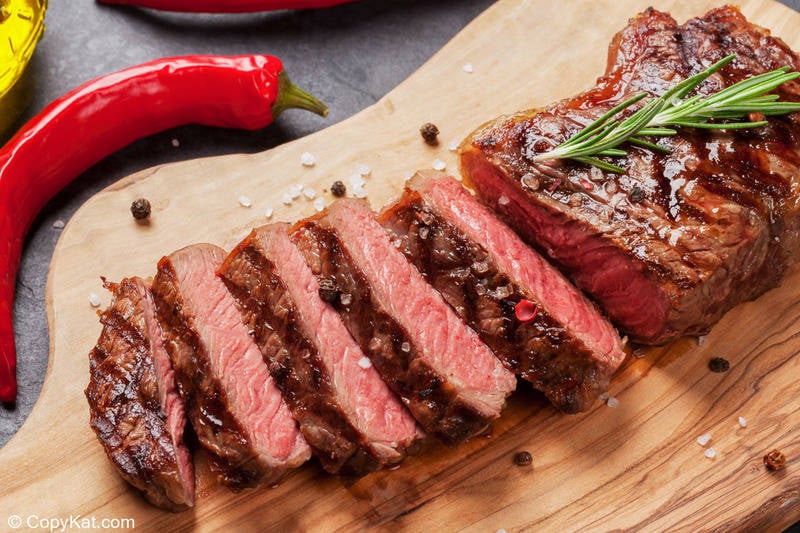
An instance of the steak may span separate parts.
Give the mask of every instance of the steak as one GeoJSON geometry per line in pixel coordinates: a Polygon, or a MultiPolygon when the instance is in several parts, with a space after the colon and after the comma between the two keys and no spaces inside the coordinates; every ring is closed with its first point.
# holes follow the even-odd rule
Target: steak
{"type": "Polygon", "coordinates": [[[410,414],[383,381],[345,327],[339,315],[321,299],[318,281],[289,237],[287,224],[277,223],[255,229],[229,255],[218,272],[237,302],[246,326],[252,333],[273,376],[307,441],[311,445],[325,470],[331,473],[362,475],[384,466],[397,464],[404,458],[406,448],[414,445],[422,435],[410,414]]]}
{"type": "Polygon", "coordinates": [[[275,482],[288,470],[305,462],[310,456],[310,451],[268,371],[258,348],[250,336],[233,299],[216,273],[226,255],[223,249],[207,244],[198,244],[181,249],[160,260],[153,284],[153,293],[168,352],[174,367],[179,391],[186,402],[188,416],[200,443],[208,454],[212,466],[224,483],[234,490],[275,482]]]}
{"type": "MultiPolygon", "coordinates": [[[[614,160],[628,170],[619,175],[569,161],[533,161],[533,157],[556,146],[616,104],[643,90],[655,96],[733,52],[737,58],[697,88],[700,93],[714,92],[739,80],[785,66],[798,67],[798,57],[779,39],[747,21],[735,7],[721,7],[680,26],[670,15],[649,9],[632,19],[611,43],[607,71],[592,90],[541,109],[498,118],[478,128],[460,147],[461,170],[478,195],[527,241],[552,260],[582,289],[587,292],[619,327],[640,343],[661,343],[682,335],[705,333],[728,309],[775,286],[798,252],[798,203],[799,194],[798,115],[771,117],[767,127],[732,132],[684,129],[676,136],[657,141],[671,152],[666,155],[627,144],[628,156],[614,160]]],[[[778,89],[783,100],[800,100],[800,85],[793,80],[778,89]]]]}
{"type": "Polygon", "coordinates": [[[444,300],[394,246],[365,202],[340,198],[319,216],[300,222],[292,234],[314,274],[333,286],[337,296],[331,304],[342,316],[344,323],[389,387],[400,397],[426,432],[437,435],[450,444],[455,444],[484,430],[490,422],[498,417],[507,397],[515,388],[515,378],[480,340],[476,333],[464,324],[444,300]]]}
{"type": "Polygon", "coordinates": [[[557,407],[569,413],[588,409],[597,396],[606,391],[611,377],[625,357],[617,332],[589,301],[553,267],[521,241],[516,234],[469,194],[457,181],[440,173],[429,171],[419,173],[407,183],[405,192],[400,201],[384,210],[379,219],[405,255],[512,372],[531,382],[557,407]],[[517,305],[535,304],[532,319],[517,317],[517,305]]]}
{"type": "Polygon", "coordinates": [[[85,392],[90,408],[90,423],[111,461],[122,477],[142,492],[147,500],[159,507],[174,511],[184,510],[194,505],[195,493],[192,458],[183,440],[186,417],[183,401],[176,390],[174,374],[162,342],[161,331],[155,315],[155,306],[148,286],[141,278],[124,278],[120,283],[104,283],[113,295],[113,302],[101,315],[102,331],[96,345],[90,353],[90,380],[85,392]]]}

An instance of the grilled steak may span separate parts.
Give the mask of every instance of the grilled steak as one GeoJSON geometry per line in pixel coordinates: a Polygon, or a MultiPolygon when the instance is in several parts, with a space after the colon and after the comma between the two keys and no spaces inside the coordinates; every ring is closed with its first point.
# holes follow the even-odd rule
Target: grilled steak
{"type": "Polygon", "coordinates": [[[318,281],[303,260],[303,256],[289,238],[287,224],[274,224],[255,229],[225,260],[218,272],[241,309],[247,327],[252,333],[274,378],[308,442],[312,447],[324,468],[331,473],[362,475],[386,465],[396,464],[404,458],[406,447],[414,445],[422,435],[410,414],[386,385],[347,330],[338,314],[320,298],[318,281]]]}
{"type": "MultiPolygon", "coordinates": [[[[639,342],[658,343],[686,334],[702,334],[733,305],[756,297],[776,284],[798,251],[798,167],[797,116],[771,118],[768,127],[732,132],[684,129],[675,137],[658,140],[672,152],[666,155],[629,145],[629,155],[616,161],[628,170],[621,176],[571,162],[533,162],[531,157],[558,145],[615,104],[643,90],[656,95],[733,52],[738,57],[697,89],[702,93],[714,92],[739,80],[784,66],[798,68],[798,58],[783,42],[750,23],[733,7],[722,7],[680,26],[667,14],[650,9],[631,20],[610,45],[608,71],[590,91],[541,109],[499,118],[478,128],[461,146],[461,169],[480,197],[525,239],[554,261],[581,288],[591,295],[620,327],[639,342]]],[[[799,100],[800,84],[789,81],[778,90],[784,100],[799,100]]]]}
{"type": "Polygon", "coordinates": [[[251,338],[233,299],[216,273],[225,256],[223,249],[207,244],[198,244],[181,249],[160,260],[152,289],[165,339],[165,346],[173,363],[179,390],[187,405],[188,416],[200,443],[208,453],[211,464],[223,482],[235,490],[276,481],[289,469],[300,465],[310,457],[310,451],[268,371],[258,348],[251,338]]]}
{"type": "Polygon", "coordinates": [[[455,180],[438,172],[420,172],[408,182],[402,200],[382,211],[379,220],[399,244],[399,248],[512,372],[531,382],[559,408],[570,413],[587,409],[598,395],[606,391],[610,377],[625,357],[616,330],[599,314],[594,306],[555,269],[523,243],[512,231],[476,200],[455,180]],[[528,305],[528,301],[535,305],[532,320],[517,318],[517,305],[528,305]]]}
{"type": "Polygon", "coordinates": [[[124,278],[119,284],[105,283],[115,298],[101,316],[103,328],[97,343],[90,355],[90,380],[85,392],[90,408],[90,423],[111,461],[124,479],[143,492],[147,500],[159,507],[178,512],[193,506],[195,493],[192,458],[183,441],[186,418],[183,401],[177,392],[173,372],[162,342],[160,327],[156,319],[154,303],[148,286],[141,278],[124,278]]]}
{"type": "Polygon", "coordinates": [[[503,367],[473,331],[462,322],[443,299],[393,245],[366,204],[356,200],[342,199],[336,201],[320,216],[301,222],[294,232],[294,237],[312,270],[318,277],[333,283],[338,295],[332,304],[340,313],[349,330],[385,381],[403,400],[425,431],[440,436],[446,443],[455,444],[481,431],[494,419],[498,417],[507,397],[515,388],[515,377],[503,367]]]}

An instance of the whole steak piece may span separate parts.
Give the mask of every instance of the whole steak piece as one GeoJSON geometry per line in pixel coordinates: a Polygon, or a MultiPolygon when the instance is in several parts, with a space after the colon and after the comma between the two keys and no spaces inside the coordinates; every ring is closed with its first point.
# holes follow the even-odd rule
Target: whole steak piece
{"type": "Polygon", "coordinates": [[[124,479],[143,492],[146,499],[158,507],[179,512],[194,505],[195,492],[192,457],[183,440],[186,417],[183,401],[176,390],[174,374],[162,341],[160,327],[156,319],[155,307],[148,284],[140,278],[132,277],[116,283],[105,283],[113,295],[113,303],[100,315],[103,328],[96,345],[90,353],[90,380],[85,392],[90,408],[90,423],[111,461],[124,479]]]}
{"type": "MultiPolygon", "coordinates": [[[[785,66],[798,68],[798,57],[779,39],[747,21],[735,7],[721,7],[680,26],[670,15],[649,9],[634,18],[611,42],[607,72],[589,91],[541,109],[505,116],[481,126],[460,146],[462,171],[477,194],[525,239],[557,264],[580,288],[587,292],[616,324],[636,341],[655,344],[683,335],[702,334],[735,304],[754,298],[776,285],[797,255],[800,187],[797,115],[771,117],[766,127],[735,132],[682,129],[677,136],[658,140],[669,154],[627,145],[628,156],[614,160],[627,171],[619,175],[569,161],[533,161],[533,157],[560,144],[617,103],[642,91],[657,95],[731,53],[737,58],[697,88],[701,94],[717,91],[742,79],[785,66]]],[[[779,87],[782,100],[800,100],[800,86],[795,80],[779,87]]]]}
{"type": "Polygon", "coordinates": [[[284,473],[309,459],[310,451],[245,325],[233,299],[216,273],[226,255],[224,250],[209,244],[196,244],[176,251],[160,260],[152,288],[158,315],[164,334],[166,348],[174,367],[179,392],[186,402],[188,417],[200,443],[208,454],[211,465],[225,484],[235,490],[276,482],[284,473]]]}
{"type": "Polygon", "coordinates": [[[338,199],[321,215],[299,222],[293,233],[293,237],[311,270],[320,279],[328,280],[338,294],[329,304],[339,312],[346,326],[386,383],[402,400],[425,431],[454,445],[482,431],[499,416],[508,395],[516,388],[516,379],[500,362],[472,329],[462,322],[441,296],[406,259],[394,245],[365,202],[352,199],[338,199]]]}
{"type": "Polygon", "coordinates": [[[347,330],[338,313],[322,300],[318,281],[289,237],[288,224],[276,223],[254,229],[229,255],[218,272],[236,301],[247,327],[251,331],[273,376],[307,441],[322,465],[328,472],[359,476],[387,465],[397,465],[405,457],[407,448],[414,449],[422,434],[410,413],[390,390],[347,330]]]}
{"type": "Polygon", "coordinates": [[[421,171],[408,182],[403,197],[381,213],[379,219],[409,260],[444,297],[462,319],[469,324],[511,371],[534,384],[557,407],[567,413],[587,410],[599,395],[606,392],[611,377],[625,357],[617,332],[589,301],[551,265],[519,239],[517,235],[474,198],[454,179],[433,171],[421,171]]]}

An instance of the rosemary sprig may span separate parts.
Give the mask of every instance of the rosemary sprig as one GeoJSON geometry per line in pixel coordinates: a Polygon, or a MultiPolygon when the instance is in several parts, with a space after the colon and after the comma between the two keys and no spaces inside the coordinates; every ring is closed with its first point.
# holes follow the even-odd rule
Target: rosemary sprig
{"type": "Polygon", "coordinates": [[[752,113],[771,116],[800,111],[800,102],[779,101],[779,95],[769,93],[782,84],[798,77],[800,73],[792,71],[786,67],[748,78],[710,95],[687,96],[694,88],[735,58],[733,54],[722,59],[703,71],[682,81],[657,98],[650,99],[638,110],[623,120],[619,118],[619,114],[647,97],[649,93],[640,93],[614,107],[560,145],[549,151],[536,155],[532,160],[570,159],[616,173],[624,173],[624,168],[597,158],[602,156],[615,157],[626,156],[627,152],[617,147],[626,142],[661,152],[670,150],[641,137],[669,136],[677,134],[677,130],[667,126],[733,130],[759,127],[767,124],[766,120],[752,121],[743,119],[752,113]]]}

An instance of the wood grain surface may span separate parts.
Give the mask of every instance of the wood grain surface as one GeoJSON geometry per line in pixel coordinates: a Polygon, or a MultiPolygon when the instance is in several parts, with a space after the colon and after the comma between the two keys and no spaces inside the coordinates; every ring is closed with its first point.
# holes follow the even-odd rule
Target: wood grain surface
{"type": "MultiPolygon", "coordinates": [[[[69,222],[53,256],[47,291],[52,356],[40,399],[20,432],[0,451],[0,508],[7,516],[133,518],[138,530],[351,531],[373,528],[394,531],[519,530],[778,531],[800,518],[800,379],[800,300],[800,269],[793,269],[778,288],[728,313],[702,343],[689,338],[631,356],[611,384],[610,394],[620,402],[615,409],[601,403],[580,416],[559,414],[537,393],[522,383],[491,433],[452,450],[436,443],[394,471],[376,472],[350,485],[325,473],[313,462],[294,472],[278,487],[235,494],[215,483],[198,453],[198,500],[195,509],[175,516],[151,507],[117,476],[91,431],[83,392],[88,380],[88,354],[101,329],[87,298],[94,291],[107,306],[110,296],[102,290],[100,276],[153,275],[158,258],[183,245],[204,241],[230,248],[254,226],[266,222],[265,208],[274,208],[273,220],[294,220],[315,212],[310,200],[299,198],[287,207],[280,199],[293,183],[313,186],[321,194],[335,179],[347,180],[360,163],[373,169],[365,187],[375,207],[398,195],[407,174],[440,159],[457,172],[456,154],[447,145],[498,114],[539,106],[589,87],[604,68],[608,42],[630,17],[650,5],[671,12],[681,22],[716,5],[710,1],[596,0],[553,2],[546,0],[501,0],[456,37],[413,76],[372,107],[321,132],[263,153],[197,160],[149,169],[123,180],[90,199],[69,222]],[[150,199],[154,210],[151,225],[136,225],[127,208],[139,195],[150,199]],[[765,470],[761,457],[775,447],[787,454],[787,467],[778,474],[765,470]],[[428,120],[440,126],[442,143],[436,149],[423,144],[417,128],[428,120]],[[710,373],[706,362],[715,355],[730,360],[730,372],[710,373]],[[533,467],[517,467],[512,458],[521,449],[533,453],[533,467]],[[695,439],[707,432],[717,456],[710,460],[695,439]],[[302,167],[299,156],[306,150],[317,156],[315,167],[302,167]],[[252,199],[252,208],[238,205],[240,194],[252,199]]],[[[767,0],[740,3],[743,13],[800,50],[800,14],[767,0]]]]}

